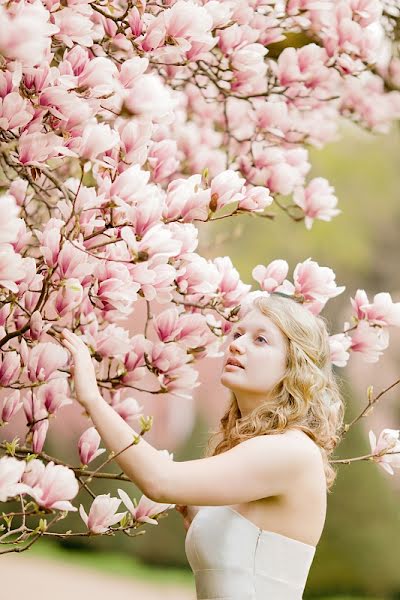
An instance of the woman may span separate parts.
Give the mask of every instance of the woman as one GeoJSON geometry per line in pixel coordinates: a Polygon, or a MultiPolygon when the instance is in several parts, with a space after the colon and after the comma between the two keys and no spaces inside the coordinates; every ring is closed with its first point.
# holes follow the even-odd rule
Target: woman
{"type": "MultiPolygon", "coordinates": [[[[172,461],[142,439],[115,459],[127,475],[148,497],[158,502],[176,504],[184,515],[188,529],[185,546],[188,559],[194,573],[198,600],[301,600],[309,570],[325,523],[326,498],[336,475],[327,458],[338,443],[343,420],[343,405],[332,370],[327,329],[321,317],[314,316],[298,302],[282,294],[257,297],[247,312],[233,328],[220,382],[233,391],[231,404],[221,421],[220,430],[211,438],[205,458],[182,462],[172,461]]],[[[132,442],[133,431],[100,395],[89,352],[81,339],[64,329],[64,344],[73,354],[75,387],[78,399],[90,415],[107,448],[117,453],[132,442]]]]}

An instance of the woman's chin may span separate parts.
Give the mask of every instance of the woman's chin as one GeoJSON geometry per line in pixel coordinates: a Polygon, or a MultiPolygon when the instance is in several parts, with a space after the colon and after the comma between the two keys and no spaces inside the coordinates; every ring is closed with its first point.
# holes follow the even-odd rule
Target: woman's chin
{"type": "Polygon", "coordinates": [[[226,371],[227,372],[224,371],[221,375],[220,379],[220,383],[229,389],[234,390],[237,386],[234,382],[234,377],[232,377],[232,372],[226,371]]]}

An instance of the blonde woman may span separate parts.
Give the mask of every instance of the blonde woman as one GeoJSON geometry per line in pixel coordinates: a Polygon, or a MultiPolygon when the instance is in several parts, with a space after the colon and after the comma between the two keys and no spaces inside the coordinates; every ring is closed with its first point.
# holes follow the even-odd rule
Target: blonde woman
{"type": "MultiPolygon", "coordinates": [[[[322,318],[311,314],[304,306],[283,294],[274,293],[267,297],[259,296],[232,330],[221,377],[221,383],[232,391],[232,399],[218,430],[211,438],[204,458],[182,462],[171,461],[144,440],[126,450],[116,459],[120,466],[147,496],[158,502],[175,504],[184,517],[187,530],[185,548],[189,563],[194,573],[198,600],[300,600],[325,522],[327,494],[332,487],[336,474],[329,462],[329,457],[340,439],[344,408],[331,366],[327,328],[322,318]]],[[[106,446],[116,452],[127,446],[132,439],[132,430],[99,394],[89,353],[83,341],[66,330],[64,344],[73,354],[76,395],[89,413],[106,446]]]]}

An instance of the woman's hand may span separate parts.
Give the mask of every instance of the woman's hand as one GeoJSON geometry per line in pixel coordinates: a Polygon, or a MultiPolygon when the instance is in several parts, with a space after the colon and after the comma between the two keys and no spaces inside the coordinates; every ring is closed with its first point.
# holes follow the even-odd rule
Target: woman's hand
{"type": "Polygon", "coordinates": [[[97,384],[95,371],[90,354],[89,349],[80,337],[76,335],[67,329],[63,329],[61,342],[71,353],[73,360],[73,368],[70,373],[73,373],[76,397],[80,404],[87,410],[90,404],[101,397],[97,384]]]}

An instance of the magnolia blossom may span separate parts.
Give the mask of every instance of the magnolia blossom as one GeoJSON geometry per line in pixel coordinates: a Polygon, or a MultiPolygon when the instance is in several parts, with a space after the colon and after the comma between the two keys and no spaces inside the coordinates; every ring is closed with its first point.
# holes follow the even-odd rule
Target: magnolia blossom
{"type": "Polygon", "coordinates": [[[0,458],[0,501],[5,502],[9,499],[19,494],[30,493],[31,489],[29,485],[21,482],[21,478],[25,468],[26,463],[9,456],[4,456],[0,458]]]}
{"type": "Polygon", "coordinates": [[[340,333],[329,336],[330,356],[332,364],[339,367],[345,367],[349,359],[350,355],[348,351],[352,344],[352,340],[347,334],[343,333],[340,333]]]}
{"type": "Polygon", "coordinates": [[[385,471],[394,476],[394,468],[400,468],[400,430],[395,430],[385,428],[387,429],[382,430],[377,441],[376,436],[371,429],[369,432],[369,438],[371,449],[371,453],[374,455],[373,460],[379,464],[385,471]],[[378,455],[386,450],[387,451],[380,456],[378,455]]]}
{"type": "Polygon", "coordinates": [[[299,294],[312,303],[314,301],[324,303],[330,298],[336,297],[344,291],[345,286],[337,286],[335,280],[335,273],[328,267],[321,267],[314,261],[310,258],[296,266],[293,274],[294,288],[295,293],[299,294]]]}
{"type": "Polygon", "coordinates": [[[4,195],[0,197],[0,202],[2,209],[0,212],[0,244],[9,243],[16,241],[17,236],[20,226],[21,221],[18,217],[20,210],[16,203],[15,198],[11,195],[4,195]]]}
{"type": "Polygon", "coordinates": [[[314,219],[318,219],[326,221],[330,221],[332,217],[338,215],[341,211],[335,208],[338,200],[334,194],[334,188],[330,186],[327,180],[318,176],[311,181],[306,188],[298,188],[293,195],[294,202],[303,209],[305,217],[305,224],[307,229],[311,229],[314,219]]]}
{"type": "Polygon", "coordinates": [[[46,381],[54,377],[56,371],[67,363],[68,355],[65,349],[59,345],[48,342],[37,344],[29,353],[28,357],[27,370],[30,381],[46,381]]]}
{"type": "Polygon", "coordinates": [[[276,290],[283,282],[287,276],[289,267],[286,261],[278,259],[273,261],[266,267],[262,265],[256,266],[252,271],[252,277],[259,283],[262,290],[272,292],[276,290]]]}
{"type": "Polygon", "coordinates": [[[107,450],[98,448],[101,440],[100,436],[95,427],[90,427],[82,433],[79,439],[78,444],[78,448],[80,459],[82,465],[86,465],[107,450]]]}
{"type": "Polygon", "coordinates": [[[34,497],[39,506],[71,512],[77,511],[77,508],[72,505],[70,501],[76,496],[79,490],[79,486],[73,471],[64,465],[57,465],[51,460],[43,470],[36,487],[34,497]]]}
{"type": "MultiPolygon", "coordinates": [[[[126,422],[130,422],[132,420],[138,420],[142,416],[143,412],[143,408],[135,398],[131,396],[126,397],[122,399],[121,396],[120,391],[118,391],[113,394],[112,399],[110,403],[113,408],[126,422]]],[[[128,381],[128,378],[125,379],[128,381]]]]}
{"type": "Polygon", "coordinates": [[[8,423],[23,405],[20,399],[20,394],[19,390],[15,390],[12,394],[8,395],[3,401],[2,407],[0,413],[0,423],[8,423]]]}
{"type": "Polygon", "coordinates": [[[146,495],[142,495],[136,507],[132,501],[124,490],[118,488],[118,493],[123,503],[131,514],[135,521],[157,525],[158,525],[158,521],[154,518],[167,510],[174,508],[176,504],[159,503],[152,501],[146,495]]]}
{"type": "Polygon", "coordinates": [[[393,302],[390,294],[382,292],[375,295],[372,303],[370,303],[364,290],[357,290],[355,298],[351,300],[352,305],[358,319],[367,319],[371,324],[385,326],[400,326],[400,302],[394,303],[393,302]]]}
{"type": "Polygon", "coordinates": [[[97,496],[93,501],[88,516],[82,504],[79,508],[80,515],[89,530],[94,533],[98,534],[106,532],[111,526],[119,522],[127,512],[119,513],[115,513],[122,501],[117,498],[111,498],[109,493],[107,494],[102,494],[97,496]]]}
{"type": "MultiPolygon", "coordinates": [[[[350,347],[353,352],[361,353],[366,362],[377,362],[385,349],[388,347],[389,341],[389,335],[387,330],[369,325],[368,321],[360,321],[355,330],[349,332],[351,339],[351,345],[350,347]]],[[[345,322],[345,328],[350,330],[349,324],[345,322]]]]}

